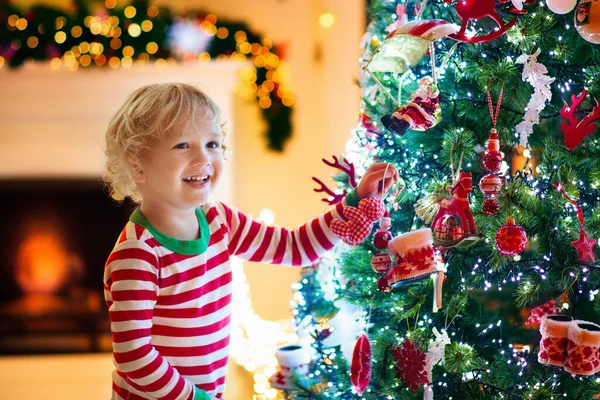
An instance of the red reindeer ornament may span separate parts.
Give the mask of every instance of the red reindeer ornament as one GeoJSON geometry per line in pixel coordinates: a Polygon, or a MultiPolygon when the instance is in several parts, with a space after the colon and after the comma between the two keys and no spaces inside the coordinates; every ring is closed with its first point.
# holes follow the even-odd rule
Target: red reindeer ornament
{"type": "MultiPolygon", "coordinates": [[[[462,23],[459,32],[447,36],[456,41],[471,43],[478,43],[490,41],[498,38],[501,36],[516,23],[516,18],[512,18],[506,25],[495,9],[495,0],[458,0],[455,5],[456,12],[460,16],[462,23]],[[488,16],[491,17],[497,24],[499,29],[485,35],[479,36],[474,36],[470,37],[465,35],[467,25],[470,20],[478,20],[488,16]]],[[[452,0],[445,0],[445,3],[452,4],[452,0]]]]}

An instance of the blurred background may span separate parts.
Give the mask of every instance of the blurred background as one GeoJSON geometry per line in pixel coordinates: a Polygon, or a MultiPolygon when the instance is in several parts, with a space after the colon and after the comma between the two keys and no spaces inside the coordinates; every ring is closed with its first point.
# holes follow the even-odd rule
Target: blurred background
{"type": "MultiPolygon", "coordinates": [[[[215,198],[277,225],[293,228],[329,208],[314,191],[313,175],[327,181],[333,171],[320,160],[343,153],[352,128],[356,126],[360,96],[357,84],[359,44],[366,25],[365,0],[192,0],[136,2],[116,1],[19,0],[0,3],[0,399],[107,399],[110,395],[111,356],[108,317],[102,295],[102,274],[104,263],[131,210],[131,204],[112,204],[101,184],[104,133],[109,119],[130,92],[147,83],[181,81],[198,85],[218,102],[229,125],[227,169],[215,198]],[[216,49],[217,38],[224,41],[235,38],[234,51],[216,49]],[[291,139],[284,139],[287,117],[291,123],[291,139]]],[[[273,398],[276,394],[266,388],[266,379],[274,370],[274,346],[293,340],[288,321],[291,315],[292,284],[300,278],[300,269],[235,262],[238,318],[234,330],[226,394],[227,399],[273,398]]]]}

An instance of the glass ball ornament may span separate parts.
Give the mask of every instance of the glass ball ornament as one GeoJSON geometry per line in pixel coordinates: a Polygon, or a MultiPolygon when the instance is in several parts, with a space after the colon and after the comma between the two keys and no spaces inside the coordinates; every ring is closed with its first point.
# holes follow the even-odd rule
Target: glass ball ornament
{"type": "Polygon", "coordinates": [[[497,151],[486,151],[483,160],[483,164],[485,168],[491,172],[499,172],[501,168],[502,162],[503,160],[501,152],[497,151]]]}
{"type": "Polygon", "coordinates": [[[389,231],[379,229],[374,236],[374,244],[376,248],[381,250],[386,249],[387,249],[389,241],[392,239],[392,235],[389,231]]]}
{"type": "Polygon", "coordinates": [[[482,205],[482,212],[487,216],[494,216],[498,213],[499,209],[499,203],[497,199],[493,198],[488,198],[486,199],[485,199],[482,205]]]}
{"type": "Polygon", "coordinates": [[[527,236],[525,230],[520,226],[515,224],[515,220],[512,218],[508,218],[506,224],[499,229],[496,235],[496,245],[502,255],[514,256],[522,252],[525,248],[527,244],[527,236]]]}
{"type": "Polygon", "coordinates": [[[392,261],[390,255],[384,252],[375,254],[371,260],[371,266],[374,271],[378,273],[382,273],[388,271],[392,266],[392,261]]]}
{"type": "Polygon", "coordinates": [[[596,44],[600,44],[600,0],[582,0],[577,6],[574,15],[574,25],[578,32],[586,41],[596,44]]]}
{"type": "Polygon", "coordinates": [[[577,4],[577,0],[546,0],[546,4],[551,11],[556,14],[566,14],[573,10],[577,4]]]}
{"type": "Polygon", "coordinates": [[[377,285],[379,290],[384,293],[388,293],[392,291],[392,289],[390,285],[388,283],[386,275],[382,275],[378,280],[377,285]]]}
{"type": "Polygon", "coordinates": [[[487,196],[497,195],[501,190],[503,184],[502,179],[498,176],[494,174],[487,174],[480,179],[479,186],[480,190],[487,196]]]}

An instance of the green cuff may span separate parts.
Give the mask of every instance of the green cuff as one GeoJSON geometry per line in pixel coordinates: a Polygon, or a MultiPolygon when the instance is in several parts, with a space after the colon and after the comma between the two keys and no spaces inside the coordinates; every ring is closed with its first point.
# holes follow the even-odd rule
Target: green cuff
{"type": "Polygon", "coordinates": [[[358,206],[360,199],[356,191],[356,189],[353,189],[353,190],[347,193],[345,197],[345,201],[347,206],[355,207],[359,207],[358,206]]]}
{"type": "Polygon", "coordinates": [[[194,395],[193,400],[211,400],[210,396],[204,391],[195,386],[194,387],[194,395]]]}

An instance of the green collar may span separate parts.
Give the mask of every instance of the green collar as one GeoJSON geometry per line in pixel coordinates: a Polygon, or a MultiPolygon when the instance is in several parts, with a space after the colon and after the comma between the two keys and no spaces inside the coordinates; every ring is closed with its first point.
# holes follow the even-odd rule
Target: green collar
{"type": "Polygon", "coordinates": [[[157,230],[146,218],[138,207],[134,210],[129,219],[132,222],[149,230],[152,235],[156,238],[161,245],[176,253],[186,255],[194,255],[204,253],[208,247],[209,237],[209,229],[205,214],[201,208],[196,208],[196,214],[200,228],[200,238],[195,240],[182,240],[172,237],[166,235],[157,230]]]}

